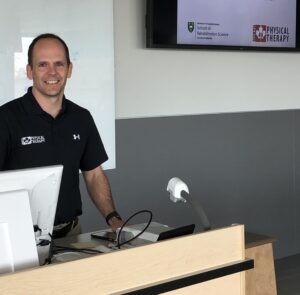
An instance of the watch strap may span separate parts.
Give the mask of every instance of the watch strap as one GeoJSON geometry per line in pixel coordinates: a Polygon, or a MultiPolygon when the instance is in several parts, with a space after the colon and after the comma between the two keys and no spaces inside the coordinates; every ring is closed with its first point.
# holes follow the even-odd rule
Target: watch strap
{"type": "Polygon", "coordinates": [[[105,218],[107,224],[110,225],[109,222],[111,219],[115,217],[116,218],[120,220],[122,220],[122,219],[118,212],[116,211],[112,211],[112,212],[108,214],[105,218]]]}

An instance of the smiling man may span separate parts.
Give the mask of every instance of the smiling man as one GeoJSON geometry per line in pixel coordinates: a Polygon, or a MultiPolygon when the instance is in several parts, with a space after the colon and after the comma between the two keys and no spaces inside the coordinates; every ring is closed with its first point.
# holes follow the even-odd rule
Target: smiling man
{"type": "Polygon", "coordinates": [[[62,164],[64,167],[55,221],[54,238],[80,233],[80,228],[78,222],[78,216],[82,214],[82,207],[79,186],[79,168],[82,172],[90,196],[95,204],[114,231],[124,223],[115,209],[108,180],[100,165],[108,159],[101,139],[90,112],[65,98],[64,92],[68,77],[71,78],[73,65],[70,60],[68,47],[61,38],[53,34],[42,34],[33,40],[28,51],[28,64],[26,69],[28,78],[34,82],[23,97],[13,100],[0,107],[0,170],[9,170],[62,164]]]}
{"type": "Polygon", "coordinates": [[[60,40],[53,38],[42,38],[35,41],[34,40],[29,48],[28,56],[27,75],[30,80],[33,80],[33,84],[32,93],[41,108],[55,118],[61,109],[67,79],[71,77],[72,71],[72,62],[71,64],[68,51],[60,40]]]}

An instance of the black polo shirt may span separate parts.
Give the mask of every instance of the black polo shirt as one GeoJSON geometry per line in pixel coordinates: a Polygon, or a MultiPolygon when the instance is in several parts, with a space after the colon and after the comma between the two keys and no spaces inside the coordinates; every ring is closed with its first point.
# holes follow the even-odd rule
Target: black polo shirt
{"type": "Polygon", "coordinates": [[[79,186],[79,169],[86,171],[94,169],[108,159],[105,149],[92,117],[89,111],[64,98],[61,111],[55,119],[43,111],[32,94],[31,87],[28,92],[22,97],[9,102],[0,107],[0,170],[9,170],[62,164],[64,168],[63,172],[55,222],[56,225],[70,221],[82,213],[82,207],[79,186]]]}

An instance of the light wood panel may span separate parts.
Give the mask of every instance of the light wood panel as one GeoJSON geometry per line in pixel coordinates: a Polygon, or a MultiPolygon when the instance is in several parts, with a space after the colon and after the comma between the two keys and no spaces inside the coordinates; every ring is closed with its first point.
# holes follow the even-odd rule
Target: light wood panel
{"type": "Polygon", "coordinates": [[[251,258],[255,261],[254,265],[254,269],[248,270],[246,272],[246,295],[277,295],[276,278],[275,273],[272,242],[269,243],[253,247],[246,249],[246,254],[247,258],[251,258]]]}
{"type": "MultiPolygon", "coordinates": [[[[208,269],[243,260],[244,256],[244,228],[241,224],[230,227],[173,239],[153,244],[91,257],[70,262],[42,267],[0,277],[0,294],[23,294],[38,295],[48,294],[118,294],[166,282],[175,279],[183,278],[189,275],[201,273],[208,269]]],[[[244,273],[239,273],[220,279],[216,279],[206,283],[191,286],[180,290],[189,292],[197,289],[198,295],[202,285],[205,290],[215,290],[216,286],[225,292],[221,294],[244,294],[244,273]]],[[[213,291],[209,294],[218,294],[213,291]]]]}

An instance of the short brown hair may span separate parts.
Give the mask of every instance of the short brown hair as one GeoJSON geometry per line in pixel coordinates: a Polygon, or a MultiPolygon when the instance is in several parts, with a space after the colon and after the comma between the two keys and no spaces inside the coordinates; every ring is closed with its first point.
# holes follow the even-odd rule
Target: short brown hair
{"type": "Polygon", "coordinates": [[[51,33],[45,33],[36,37],[31,43],[28,50],[28,63],[32,68],[33,54],[33,50],[35,45],[39,40],[44,39],[55,39],[59,41],[63,46],[65,50],[66,57],[68,65],[70,65],[71,61],[70,60],[69,50],[68,47],[63,39],[56,35],[51,33]]]}

